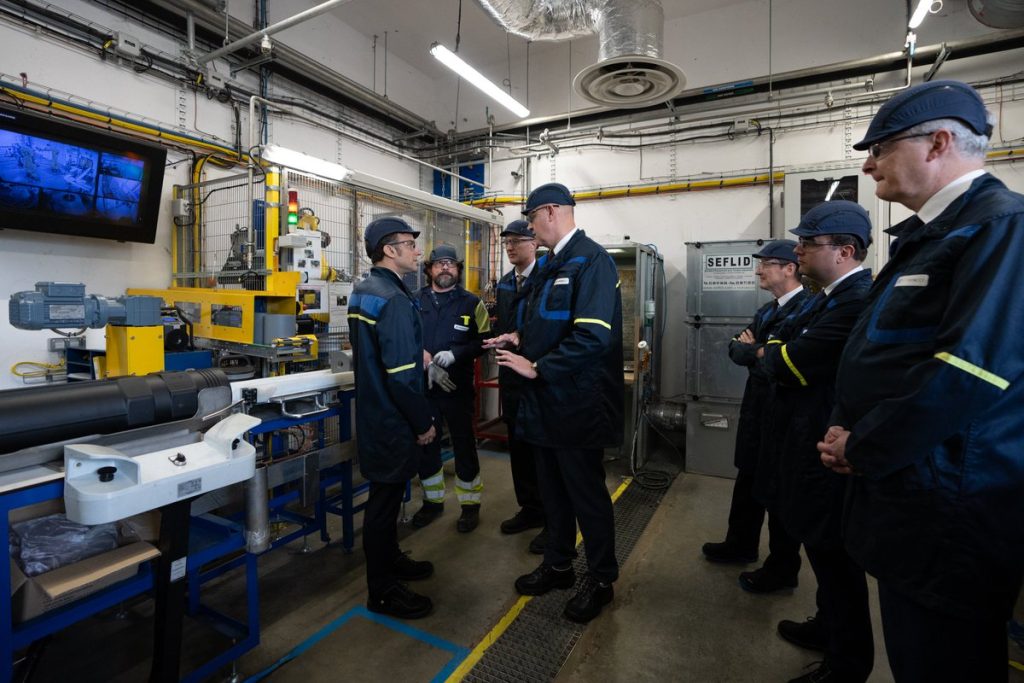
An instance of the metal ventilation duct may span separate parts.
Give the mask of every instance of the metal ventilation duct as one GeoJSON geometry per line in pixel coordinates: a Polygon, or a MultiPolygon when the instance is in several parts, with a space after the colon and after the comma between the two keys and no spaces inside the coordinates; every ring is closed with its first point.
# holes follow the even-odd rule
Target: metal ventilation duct
{"type": "Polygon", "coordinates": [[[533,41],[556,41],[597,34],[600,41],[599,62],[582,70],[574,79],[574,87],[581,96],[594,103],[620,108],[636,108],[649,106],[669,100],[681,91],[685,84],[685,78],[680,68],[661,59],[664,17],[660,0],[478,0],[479,4],[507,31],[533,41]]]}
{"type": "Polygon", "coordinates": [[[969,0],[968,4],[971,14],[980,22],[989,27],[1007,29],[1024,27],[1024,0],[969,0]]]}

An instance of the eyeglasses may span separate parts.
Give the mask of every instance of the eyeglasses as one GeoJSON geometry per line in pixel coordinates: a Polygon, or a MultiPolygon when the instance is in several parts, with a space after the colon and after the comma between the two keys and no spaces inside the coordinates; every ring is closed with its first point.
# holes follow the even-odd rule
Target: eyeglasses
{"type": "Polygon", "coordinates": [[[929,131],[929,132],[907,135],[893,138],[874,144],[869,147],[869,154],[872,158],[877,159],[884,155],[889,146],[899,141],[909,139],[932,136],[936,131],[929,131]]]}
{"type": "Polygon", "coordinates": [[[533,238],[521,238],[517,239],[513,238],[503,238],[501,241],[502,245],[507,246],[516,247],[521,244],[534,241],[533,238]]]}
{"type": "Polygon", "coordinates": [[[548,204],[537,208],[531,211],[527,214],[527,218],[528,222],[532,223],[535,219],[539,212],[545,209],[554,209],[559,205],[553,204],[548,204]]]}
{"type": "Polygon", "coordinates": [[[782,267],[793,262],[788,261],[778,260],[772,259],[766,259],[762,258],[758,260],[756,266],[758,267],[770,265],[773,265],[782,267]]]}
{"type": "Polygon", "coordinates": [[[820,243],[814,241],[814,238],[808,237],[799,237],[798,242],[799,246],[805,249],[813,249],[828,246],[837,247],[842,245],[830,242],[820,243]]]}
{"type": "Polygon", "coordinates": [[[413,245],[414,248],[416,244],[416,239],[407,239],[409,240],[403,240],[384,243],[386,244],[384,246],[392,245],[397,247],[405,244],[413,245]]]}
{"type": "Polygon", "coordinates": [[[446,269],[457,268],[457,262],[449,259],[440,259],[431,263],[431,267],[437,266],[443,269],[448,268],[446,269]]]}

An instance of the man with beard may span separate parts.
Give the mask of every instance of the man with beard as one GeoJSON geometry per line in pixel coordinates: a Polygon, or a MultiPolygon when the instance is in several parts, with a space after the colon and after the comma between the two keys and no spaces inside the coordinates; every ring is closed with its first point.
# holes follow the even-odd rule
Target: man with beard
{"type": "MultiPolygon", "coordinates": [[[[446,422],[454,456],[456,476],[455,489],[462,512],[456,524],[458,532],[467,533],[478,527],[482,485],[473,421],[475,389],[474,384],[474,360],[483,353],[481,346],[483,335],[490,332],[489,316],[481,300],[460,285],[463,267],[453,246],[441,243],[434,248],[424,266],[428,283],[417,294],[424,330],[424,361],[445,371],[451,380],[436,386],[430,381],[427,396],[432,406],[436,425],[446,422]]],[[[445,487],[439,439],[424,448],[424,458],[419,470],[424,499],[421,509],[413,516],[412,525],[424,527],[442,514],[445,496],[445,487]]]]}

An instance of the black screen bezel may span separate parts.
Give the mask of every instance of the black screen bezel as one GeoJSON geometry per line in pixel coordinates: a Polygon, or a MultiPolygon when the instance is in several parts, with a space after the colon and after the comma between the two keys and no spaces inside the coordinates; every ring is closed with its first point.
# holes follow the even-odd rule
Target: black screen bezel
{"type": "Polygon", "coordinates": [[[39,136],[101,152],[138,155],[145,163],[140,200],[140,224],[132,226],[108,220],[66,216],[37,210],[22,210],[0,206],[0,228],[38,233],[51,233],[150,244],[155,244],[167,151],[163,147],[88,126],[24,110],[0,106],[0,129],[26,134],[39,136]]]}

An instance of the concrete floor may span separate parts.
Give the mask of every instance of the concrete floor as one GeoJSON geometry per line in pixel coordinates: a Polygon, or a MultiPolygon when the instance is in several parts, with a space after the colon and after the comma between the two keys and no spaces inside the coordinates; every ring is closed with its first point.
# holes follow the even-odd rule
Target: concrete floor
{"type": "MultiPolygon", "coordinates": [[[[262,556],[259,561],[261,644],[236,663],[242,678],[256,677],[301,646],[302,652],[261,680],[303,683],[319,681],[443,681],[515,604],[514,577],[533,569],[540,559],[526,551],[532,533],[504,537],[497,524],[515,510],[507,457],[497,451],[481,451],[482,476],[485,486],[480,527],[469,535],[455,532],[457,512],[449,470],[449,501],[443,518],[422,530],[401,525],[402,548],[436,564],[435,577],[412,585],[434,599],[435,613],[420,621],[398,622],[365,611],[365,584],[359,538],[354,554],[310,537],[311,552],[300,554],[301,541],[262,556]]],[[[818,655],[786,644],[775,633],[775,623],[781,618],[802,619],[814,612],[814,580],[806,561],[796,591],[770,596],[747,595],[736,583],[741,567],[710,564],[701,557],[700,544],[723,537],[732,481],[686,473],[676,478],[622,570],[613,605],[586,629],[557,678],[564,681],[786,681],[805,672],[818,655]]],[[[45,648],[32,681],[66,680],[72,670],[77,681],[142,681],[148,676],[152,601],[142,599],[118,616],[108,613],[58,633],[45,648]]],[[[243,574],[237,570],[204,586],[203,602],[242,619],[245,605],[243,574]]],[[[216,633],[191,622],[186,632],[183,673],[226,644],[216,633]]],[[[884,653],[872,583],[873,609],[876,619],[876,662],[871,682],[892,681],[884,653]]],[[[610,491],[618,487],[627,468],[622,460],[608,463],[610,491]]],[[[418,508],[419,492],[415,491],[407,516],[418,508]]],[[[213,680],[223,680],[232,672],[227,668],[213,680]]]]}

